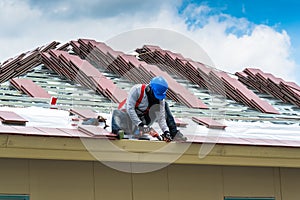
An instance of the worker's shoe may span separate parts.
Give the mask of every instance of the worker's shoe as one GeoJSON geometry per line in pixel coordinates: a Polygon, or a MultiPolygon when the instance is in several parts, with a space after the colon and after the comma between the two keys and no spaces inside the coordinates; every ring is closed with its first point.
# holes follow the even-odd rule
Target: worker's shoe
{"type": "Polygon", "coordinates": [[[183,142],[187,141],[187,137],[185,137],[178,129],[176,133],[172,138],[173,141],[178,141],[183,142]]]}
{"type": "Polygon", "coordinates": [[[125,134],[124,129],[123,131],[122,129],[118,131],[117,135],[118,139],[123,139],[125,134]]]}
{"type": "Polygon", "coordinates": [[[124,130],[120,129],[121,130],[112,130],[112,133],[116,135],[117,139],[123,139],[125,134],[124,130]]]}

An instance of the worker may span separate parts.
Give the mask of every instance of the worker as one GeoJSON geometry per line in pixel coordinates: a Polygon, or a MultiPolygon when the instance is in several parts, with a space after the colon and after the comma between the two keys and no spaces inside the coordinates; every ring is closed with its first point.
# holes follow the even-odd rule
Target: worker
{"type": "Polygon", "coordinates": [[[166,93],[168,89],[168,84],[166,80],[160,76],[156,77],[152,78],[149,84],[138,84],[132,87],[130,91],[127,99],[125,100],[123,105],[120,105],[118,110],[114,110],[112,116],[112,125],[111,123],[112,132],[116,134],[120,137],[120,133],[123,133],[137,136],[140,140],[144,134],[151,133],[151,126],[154,122],[158,122],[161,130],[162,130],[161,139],[168,142],[173,140],[176,141],[186,141],[187,139],[177,128],[176,124],[169,107],[167,102],[165,101],[166,93]]]}

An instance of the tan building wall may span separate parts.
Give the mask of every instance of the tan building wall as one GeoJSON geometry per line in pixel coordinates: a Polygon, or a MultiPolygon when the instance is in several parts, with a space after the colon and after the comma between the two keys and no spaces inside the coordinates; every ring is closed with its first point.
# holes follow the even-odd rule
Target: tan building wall
{"type": "Polygon", "coordinates": [[[0,194],[30,194],[30,200],[64,200],[68,199],[77,200],[102,200],[106,199],[139,200],[157,200],[161,199],[180,200],[184,199],[195,200],[203,199],[206,200],[223,200],[224,196],[247,197],[275,197],[276,200],[298,200],[300,192],[299,188],[300,184],[300,169],[294,168],[245,167],[218,166],[173,164],[154,172],[136,174],[121,172],[96,161],[70,161],[48,160],[10,159],[0,159],[0,194]]]}

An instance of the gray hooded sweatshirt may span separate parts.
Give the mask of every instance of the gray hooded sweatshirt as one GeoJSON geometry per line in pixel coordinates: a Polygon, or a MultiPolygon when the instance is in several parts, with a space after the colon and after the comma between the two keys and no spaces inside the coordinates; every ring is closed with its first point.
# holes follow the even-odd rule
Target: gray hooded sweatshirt
{"type": "MultiPolygon", "coordinates": [[[[138,116],[138,114],[142,113],[142,111],[146,111],[148,107],[148,98],[145,90],[141,103],[138,106],[138,111],[135,107],[136,103],[139,98],[141,94],[141,90],[142,84],[138,84],[131,88],[128,97],[126,101],[126,104],[124,104],[126,110],[134,125],[138,126],[142,121],[141,120],[138,116]]],[[[153,105],[152,107],[159,106],[158,112],[155,113],[155,118],[151,120],[151,124],[149,124],[150,127],[153,123],[153,122],[157,121],[160,127],[163,132],[168,131],[169,131],[169,129],[166,122],[165,111],[165,100],[161,100],[159,104],[160,105],[153,105]]],[[[149,111],[150,113],[152,108],[149,111]]]]}

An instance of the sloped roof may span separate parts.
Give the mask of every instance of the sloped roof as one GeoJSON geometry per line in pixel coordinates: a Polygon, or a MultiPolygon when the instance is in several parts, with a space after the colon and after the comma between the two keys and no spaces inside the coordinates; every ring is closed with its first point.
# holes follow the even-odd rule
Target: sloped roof
{"type": "Polygon", "coordinates": [[[135,83],[148,83],[153,76],[162,75],[167,79],[170,86],[167,95],[171,110],[176,118],[187,124],[187,127],[180,128],[183,133],[189,137],[188,143],[205,143],[292,147],[300,147],[299,125],[300,113],[300,87],[295,83],[289,82],[257,69],[247,68],[242,72],[231,74],[209,67],[202,63],[183,57],[180,53],[162,49],[157,46],[146,45],[136,50],[138,56],[129,55],[123,52],[113,49],[104,43],[88,39],[80,39],[61,45],[56,41],[17,56],[4,62],[0,66],[0,93],[0,111],[13,111],[28,121],[25,126],[18,126],[2,123],[0,129],[0,134],[72,138],[76,137],[91,138],[104,138],[115,139],[114,135],[110,133],[110,129],[105,130],[100,127],[82,126],[74,126],[73,115],[76,109],[80,109],[93,111],[97,115],[105,115],[110,121],[110,112],[117,107],[118,103],[126,97],[129,90],[135,83]],[[55,109],[49,104],[51,96],[57,97],[57,103],[55,109]]]}

